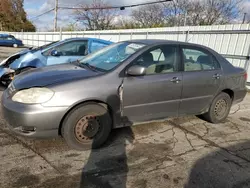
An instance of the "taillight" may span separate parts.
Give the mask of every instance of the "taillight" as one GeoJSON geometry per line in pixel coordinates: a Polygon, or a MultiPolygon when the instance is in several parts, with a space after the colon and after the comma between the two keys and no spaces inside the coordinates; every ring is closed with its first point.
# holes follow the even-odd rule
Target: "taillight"
{"type": "Polygon", "coordinates": [[[245,80],[247,80],[247,72],[245,72],[244,75],[245,80]]]}

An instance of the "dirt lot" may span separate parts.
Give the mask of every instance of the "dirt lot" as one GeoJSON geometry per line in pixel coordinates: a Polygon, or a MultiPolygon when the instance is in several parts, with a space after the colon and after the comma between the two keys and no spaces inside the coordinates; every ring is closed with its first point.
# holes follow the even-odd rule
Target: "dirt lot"
{"type": "Polygon", "coordinates": [[[6,47],[0,47],[0,62],[4,59],[8,57],[10,55],[24,49],[25,48],[20,48],[6,47]]]}
{"type": "Polygon", "coordinates": [[[250,128],[250,94],[248,94],[244,101],[240,104],[233,107],[229,117],[224,123],[215,125],[208,123],[193,116],[178,118],[172,118],[162,122],[150,123],[129,128],[125,128],[114,130],[105,146],[100,149],[82,152],[71,150],[66,146],[62,138],[47,140],[30,140],[13,135],[6,126],[6,122],[3,119],[0,112],[0,188],[73,188],[77,187],[126,188],[201,188],[205,187],[210,188],[224,188],[230,187],[235,188],[250,187],[250,128]]]}

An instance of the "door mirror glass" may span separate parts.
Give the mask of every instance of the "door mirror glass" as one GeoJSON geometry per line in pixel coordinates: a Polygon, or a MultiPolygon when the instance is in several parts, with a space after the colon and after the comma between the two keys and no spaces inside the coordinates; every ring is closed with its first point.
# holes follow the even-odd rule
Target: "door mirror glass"
{"type": "Polygon", "coordinates": [[[51,56],[60,56],[60,53],[56,50],[52,50],[51,52],[51,56]]]}
{"type": "Polygon", "coordinates": [[[134,65],[132,66],[127,70],[127,74],[133,76],[142,76],[146,74],[146,68],[142,66],[138,65],[134,65]]]}

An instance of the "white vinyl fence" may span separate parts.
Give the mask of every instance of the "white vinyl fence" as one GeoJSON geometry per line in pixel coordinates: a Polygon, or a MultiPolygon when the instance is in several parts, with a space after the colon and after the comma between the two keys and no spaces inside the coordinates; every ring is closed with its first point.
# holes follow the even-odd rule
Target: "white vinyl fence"
{"type": "MultiPolygon", "coordinates": [[[[10,33],[16,37],[23,40],[24,44],[28,46],[40,46],[53,41],[69,38],[76,37],[90,37],[99,38],[115,42],[120,41],[134,39],[164,39],[171,40],[182,41],[204,45],[209,47],[213,49],[227,58],[233,65],[245,68],[248,72],[249,76],[250,74],[249,60],[250,52],[250,24],[237,24],[233,25],[225,25],[203,26],[170,27],[160,28],[139,29],[117,30],[95,31],[86,31],[64,32],[17,32],[10,33]]],[[[250,82],[250,76],[248,78],[248,82],[250,82]]]]}

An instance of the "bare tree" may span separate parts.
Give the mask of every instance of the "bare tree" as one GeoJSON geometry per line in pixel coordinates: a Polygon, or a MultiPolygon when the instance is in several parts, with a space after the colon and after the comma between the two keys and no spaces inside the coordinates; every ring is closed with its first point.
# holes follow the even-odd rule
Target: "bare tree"
{"type": "Polygon", "coordinates": [[[183,25],[185,18],[188,25],[204,25],[223,24],[232,22],[236,18],[240,12],[240,6],[243,0],[175,0],[169,5],[165,6],[168,13],[169,11],[169,16],[167,16],[167,21],[168,25],[183,25]]]}
{"type": "Polygon", "coordinates": [[[74,12],[75,16],[76,19],[84,24],[87,30],[103,30],[112,28],[114,19],[116,15],[116,11],[115,11],[111,9],[106,9],[103,7],[109,7],[109,4],[108,4],[101,0],[93,0],[93,2],[92,3],[88,5],[84,4],[80,5],[82,9],[79,9],[74,12]],[[89,9],[91,8],[96,8],[94,9],[89,9]]]}
{"type": "Polygon", "coordinates": [[[203,16],[200,20],[201,24],[206,25],[218,24],[222,24],[229,23],[238,16],[240,4],[243,1],[241,0],[206,0],[202,6],[204,7],[204,11],[203,16]]]}
{"type": "Polygon", "coordinates": [[[143,6],[133,10],[131,16],[135,23],[140,25],[142,27],[155,27],[164,26],[165,20],[164,10],[164,6],[161,4],[152,4],[154,5],[149,5],[143,6]]]}

